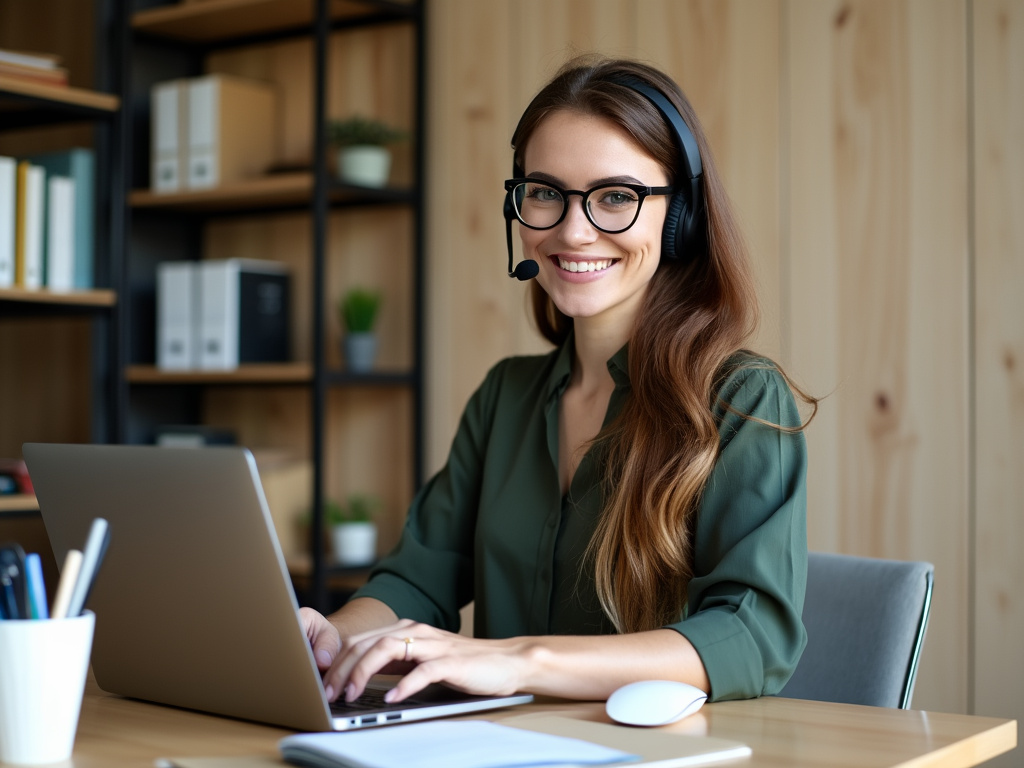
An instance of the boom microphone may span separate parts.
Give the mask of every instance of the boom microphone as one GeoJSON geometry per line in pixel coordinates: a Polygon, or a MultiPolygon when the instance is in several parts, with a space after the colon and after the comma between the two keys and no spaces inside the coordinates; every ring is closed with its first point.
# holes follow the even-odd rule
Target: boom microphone
{"type": "Polygon", "coordinates": [[[529,280],[537,276],[539,272],[539,266],[535,260],[523,260],[517,265],[513,271],[509,273],[509,277],[514,277],[521,281],[529,280]]]}
{"type": "Polygon", "coordinates": [[[508,277],[514,277],[521,281],[529,280],[537,276],[539,272],[539,266],[536,261],[528,259],[521,262],[513,268],[513,250],[511,228],[511,221],[514,215],[511,211],[511,202],[506,198],[504,214],[506,221],[506,235],[508,255],[508,277]]]}

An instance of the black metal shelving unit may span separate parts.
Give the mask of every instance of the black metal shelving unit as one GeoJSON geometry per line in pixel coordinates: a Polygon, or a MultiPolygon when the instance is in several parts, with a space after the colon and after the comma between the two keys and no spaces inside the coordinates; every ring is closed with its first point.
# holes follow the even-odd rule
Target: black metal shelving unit
{"type": "MultiPolygon", "coordinates": [[[[313,469],[310,586],[305,602],[322,610],[328,608],[327,582],[335,570],[325,560],[321,514],[324,498],[327,399],[331,389],[353,387],[409,390],[413,401],[411,432],[413,485],[418,488],[423,478],[423,408],[424,216],[422,191],[425,150],[424,2],[384,0],[260,0],[260,13],[249,13],[237,3],[212,0],[190,6],[191,18],[183,21],[174,3],[154,6],[153,0],[137,0],[121,14],[120,36],[126,53],[121,88],[128,138],[125,150],[124,191],[148,188],[149,87],[160,80],[202,75],[204,58],[212,52],[298,38],[313,40],[313,117],[311,188],[280,198],[263,199],[254,194],[209,204],[202,201],[164,202],[124,207],[130,216],[124,227],[132,258],[123,262],[125,332],[120,345],[126,364],[153,363],[153,312],[156,263],[200,253],[202,227],[210,220],[264,213],[309,212],[312,230],[312,359],[309,373],[289,382],[265,382],[270,386],[306,387],[310,394],[310,455],[313,469]],[[325,284],[328,220],[332,211],[369,206],[404,206],[413,211],[412,364],[409,371],[353,374],[329,368],[325,358],[325,284]],[[331,35],[337,31],[389,24],[412,24],[415,31],[413,133],[415,165],[410,188],[376,190],[341,184],[329,177],[326,164],[327,60],[331,35]],[[133,24],[143,11],[147,24],[133,24]],[[267,24],[267,10],[276,21],[267,24]]],[[[174,378],[142,383],[122,377],[126,425],[122,434],[127,442],[147,442],[147,428],[158,417],[165,423],[196,423],[202,391],[226,383],[214,376],[207,381],[177,382],[174,378]]],[[[243,386],[263,386],[246,381],[243,386]]]]}

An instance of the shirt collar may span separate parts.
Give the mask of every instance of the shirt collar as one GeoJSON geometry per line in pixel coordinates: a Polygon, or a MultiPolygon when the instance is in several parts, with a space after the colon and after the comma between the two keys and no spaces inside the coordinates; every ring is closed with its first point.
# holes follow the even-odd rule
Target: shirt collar
{"type": "MultiPolygon", "coordinates": [[[[555,359],[549,375],[546,390],[548,400],[560,397],[568,385],[570,379],[574,352],[574,332],[570,331],[569,335],[563,343],[555,353],[555,359]]],[[[617,390],[628,388],[630,385],[628,361],[628,342],[607,361],[608,370],[614,381],[617,390]]]]}
{"type": "Polygon", "coordinates": [[[624,389],[630,386],[628,358],[628,342],[607,362],[608,369],[615,383],[617,389],[624,389]]]}

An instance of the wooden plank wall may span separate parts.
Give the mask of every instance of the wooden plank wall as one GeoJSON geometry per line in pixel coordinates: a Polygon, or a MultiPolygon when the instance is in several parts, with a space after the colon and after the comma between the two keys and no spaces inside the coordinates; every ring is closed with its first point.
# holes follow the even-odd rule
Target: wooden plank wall
{"type": "Polygon", "coordinates": [[[884,557],[931,560],[938,568],[934,606],[916,702],[948,708],[966,706],[968,679],[968,635],[962,612],[968,589],[968,490],[967,413],[968,243],[966,17],[962,2],[846,3],[793,2],[787,9],[791,141],[786,213],[791,240],[789,269],[790,363],[816,392],[829,392],[823,420],[809,431],[813,466],[808,494],[811,547],[884,557]]]}
{"type": "Polygon", "coordinates": [[[492,364],[503,356],[544,350],[524,315],[525,287],[505,278],[501,183],[510,171],[510,133],[530,97],[573,51],[633,55],[660,65],[680,81],[704,122],[722,172],[742,217],[758,273],[765,320],[754,345],[781,360],[798,380],[826,400],[807,436],[811,447],[809,535],[812,549],[932,561],[937,566],[936,597],[914,707],[1024,717],[1024,621],[1015,589],[1022,575],[1016,556],[1024,491],[1022,363],[1022,226],[1011,213],[1023,209],[1022,0],[766,0],[762,2],[681,0],[485,3],[468,0],[431,0],[429,36],[429,315],[428,467],[441,466],[465,401],[492,364]]]}
{"type": "MultiPolygon", "coordinates": [[[[1024,610],[1020,586],[1024,581],[1024,564],[1019,551],[1024,538],[1024,312],[1021,295],[1024,279],[1024,18],[1024,3],[1012,0],[975,0],[973,7],[973,95],[974,283],[973,372],[974,391],[972,421],[976,493],[974,522],[976,542],[972,615],[974,656],[973,709],[982,714],[1011,714],[1024,723],[1024,686],[1020,677],[1024,658],[1024,610]]],[[[999,765],[1016,764],[1007,756],[999,765]]]]}

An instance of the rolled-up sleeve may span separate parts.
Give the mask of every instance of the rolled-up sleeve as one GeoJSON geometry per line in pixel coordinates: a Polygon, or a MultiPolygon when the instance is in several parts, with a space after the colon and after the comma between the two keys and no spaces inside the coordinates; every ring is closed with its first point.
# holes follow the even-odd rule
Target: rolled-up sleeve
{"type": "Polygon", "coordinates": [[[758,421],[792,427],[801,421],[792,394],[782,375],[768,364],[738,369],[726,381],[719,396],[720,453],[702,498],[694,535],[695,571],[688,587],[686,617],[670,627],[687,637],[700,655],[710,680],[712,700],[747,698],[779,692],[789,678],[807,642],[801,618],[806,581],[807,557],[806,528],[806,448],[803,432],[786,432],[758,421]]]}

